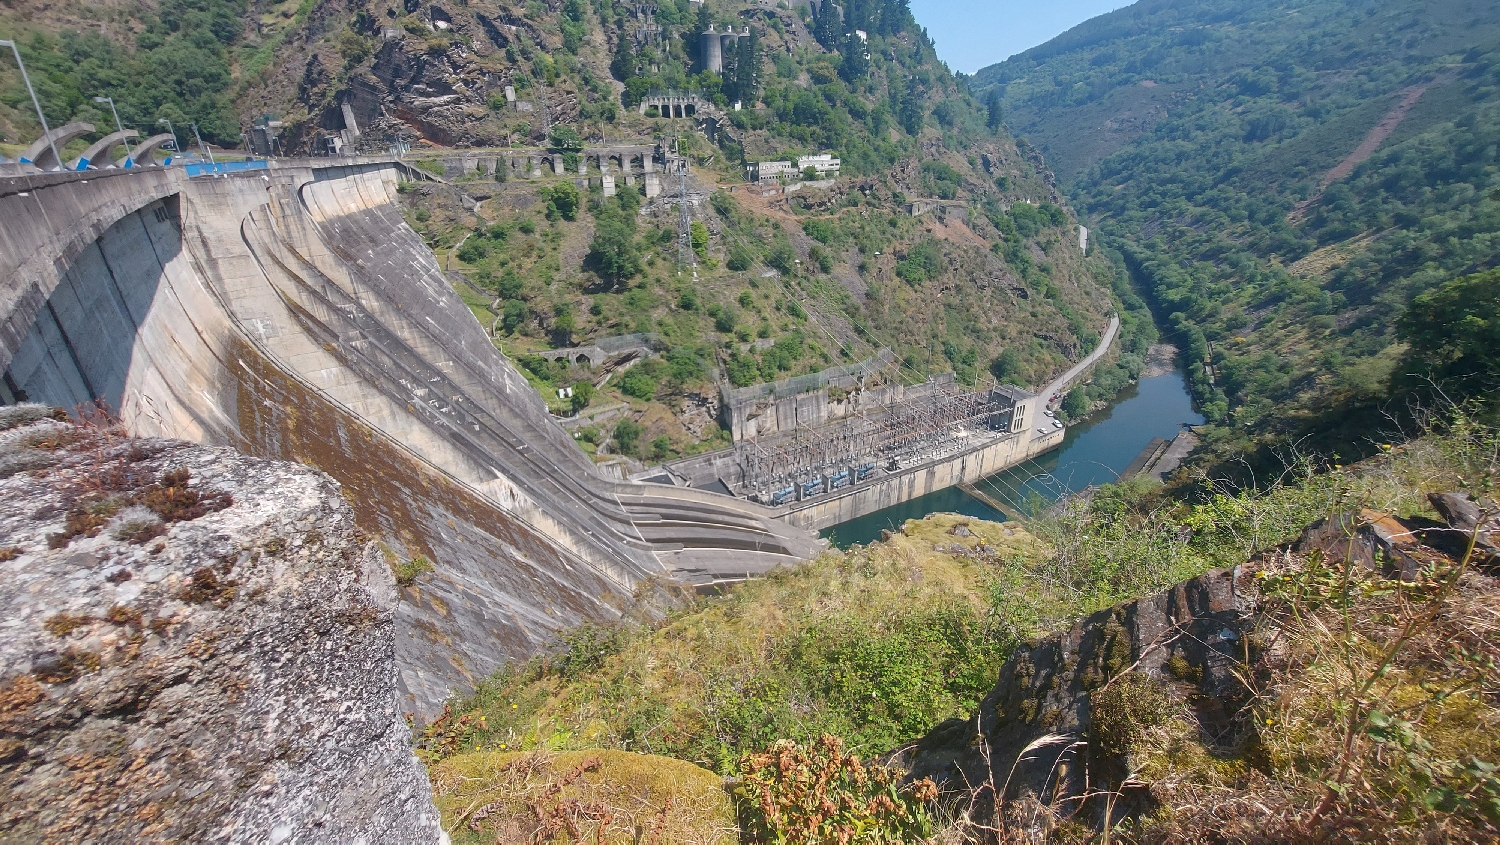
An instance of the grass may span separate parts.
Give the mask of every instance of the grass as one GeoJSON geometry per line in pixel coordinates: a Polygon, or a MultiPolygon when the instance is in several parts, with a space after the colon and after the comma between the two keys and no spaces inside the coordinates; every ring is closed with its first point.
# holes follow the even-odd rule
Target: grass
{"type": "MultiPolygon", "coordinates": [[[[1376,459],[1315,474],[1297,465],[1263,491],[1218,492],[1191,506],[1147,482],[1100,489],[1092,499],[1024,529],[944,513],[909,522],[885,542],[839,552],[693,603],[660,622],[575,629],[554,654],[498,674],[422,731],[418,745],[445,797],[451,767],[495,753],[569,754],[554,772],[598,755],[629,752],[692,762],[707,776],[741,775],[775,748],[811,748],[832,736],[866,760],[905,745],[948,718],[972,715],[1012,650],[1089,612],[1155,591],[1215,567],[1240,564],[1290,542],[1322,516],[1371,508],[1408,517],[1434,517],[1425,493],[1466,489],[1490,497],[1500,474],[1500,432],[1457,415],[1423,438],[1384,448],[1376,459]]],[[[1231,736],[1206,736],[1189,700],[1179,690],[1203,682],[1186,664],[1169,667],[1166,679],[1122,679],[1100,701],[1096,740],[1125,762],[1133,782],[1150,786],[1158,808],[1126,820],[1117,832],[1127,840],[1271,832],[1290,840],[1315,834],[1354,840],[1362,829],[1482,840],[1500,819],[1500,783],[1489,764],[1500,757],[1500,711],[1493,703],[1500,581],[1439,566],[1408,585],[1312,559],[1275,557],[1252,662],[1241,670],[1252,690],[1233,703],[1231,736]]],[[[443,805],[450,826],[479,798],[443,805]]],[[[505,774],[497,769],[461,788],[476,789],[505,774]]],[[[1109,673],[1127,671],[1128,654],[1109,673]]]]}
{"type": "Polygon", "coordinates": [[[565,832],[572,837],[563,841],[682,843],[686,845],[727,845],[738,841],[732,804],[721,777],[686,762],[613,750],[578,752],[473,752],[449,758],[431,769],[435,800],[454,845],[500,842],[550,842],[565,832]]]}
{"type": "Polygon", "coordinates": [[[799,569],[743,585],[726,596],[702,601],[655,628],[584,629],[571,636],[564,653],[490,679],[473,697],[424,732],[422,747],[436,757],[475,746],[531,749],[597,747],[670,755],[728,774],[745,751],[764,749],[780,738],[812,740],[825,733],[843,737],[859,753],[878,753],[922,735],[931,724],[971,711],[993,680],[1013,634],[996,628],[989,614],[991,584],[1002,570],[1045,555],[1043,546],[1022,530],[945,514],[914,523],[889,543],[846,553],[831,553],[799,569]],[[970,537],[946,533],[959,523],[971,525],[970,537]]]}

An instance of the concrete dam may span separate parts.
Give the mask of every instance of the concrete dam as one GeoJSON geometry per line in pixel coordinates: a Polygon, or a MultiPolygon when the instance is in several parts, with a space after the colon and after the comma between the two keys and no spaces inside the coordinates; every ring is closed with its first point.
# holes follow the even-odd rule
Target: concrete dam
{"type": "MultiPolygon", "coordinates": [[[[542,400],[500,352],[452,289],[420,237],[406,225],[394,200],[397,185],[414,175],[396,160],[257,161],[244,171],[164,166],[0,177],[0,401],[42,401],[70,409],[101,399],[133,435],[172,437],[308,464],[338,479],[364,530],[381,541],[391,563],[422,573],[405,588],[397,643],[404,708],[423,717],[506,662],[533,656],[562,627],[617,618],[633,603],[657,590],[738,580],[816,555],[821,542],[768,507],[699,489],[615,481],[602,475],[550,416],[542,400]]],[[[289,544],[319,544],[318,526],[309,524],[289,544]]]]}

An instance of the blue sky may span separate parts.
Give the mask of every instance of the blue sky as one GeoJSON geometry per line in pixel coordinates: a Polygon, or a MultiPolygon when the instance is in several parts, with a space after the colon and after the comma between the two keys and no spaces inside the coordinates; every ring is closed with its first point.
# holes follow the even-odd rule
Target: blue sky
{"type": "Polygon", "coordinates": [[[984,67],[1040,44],[1090,18],[1129,5],[1134,0],[912,0],[911,7],[915,17],[936,43],[939,56],[953,70],[971,74],[984,67]]]}

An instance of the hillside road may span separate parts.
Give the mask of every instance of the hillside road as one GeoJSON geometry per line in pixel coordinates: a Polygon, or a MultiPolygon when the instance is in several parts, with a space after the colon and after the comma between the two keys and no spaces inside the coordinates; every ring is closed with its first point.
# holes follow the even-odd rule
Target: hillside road
{"type": "Polygon", "coordinates": [[[1041,394],[1050,406],[1053,396],[1059,396],[1093,364],[1109,351],[1116,337],[1120,324],[1118,315],[1112,315],[1102,338],[1095,350],[1045,387],[1041,394]]]}

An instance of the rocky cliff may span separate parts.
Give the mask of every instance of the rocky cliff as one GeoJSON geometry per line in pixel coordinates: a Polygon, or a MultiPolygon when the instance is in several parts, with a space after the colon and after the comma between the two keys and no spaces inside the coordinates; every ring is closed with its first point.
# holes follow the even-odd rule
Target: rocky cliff
{"type": "Polygon", "coordinates": [[[1205,734],[1227,738],[1246,691],[1236,670],[1248,661],[1245,653],[1260,593],[1251,569],[1237,567],[1210,572],[1155,595],[1103,610],[1075,622],[1069,629],[1017,650],[1003,666],[998,682],[972,719],[946,721],[920,742],[912,764],[912,777],[931,777],[951,789],[976,787],[983,802],[1000,792],[1007,799],[1025,795],[1059,807],[1068,815],[1080,808],[1092,782],[1104,782],[1112,753],[1125,750],[1098,740],[1101,729],[1131,729],[1111,724],[1113,712],[1101,714],[1100,702],[1127,702],[1125,710],[1142,701],[1155,702],[1154,710],[1166,711],[1168,698],[1190,697],[1204,705],[1194,711],[1205,734]]]}
{"type": "Polygon", "coordinates": [[[127,439],[105,425],[74,424],[44,406],[21,405],[0,413],[0,602],[5,626],[0,655],[0,837],[10,841],[436,842],[441,836],[426,774],[409,747],[409,731],[396,701],[395,579],[376,548],[361,534],[334,481],[312,469],[174,441],[127,439]]]}
{"type": "MultiPolygon", "coordinates": [[[[931,777],[962,802],[984,831],[1037,832],[1070,820],[1102,831],[1133,816],[1139,841],[1361,841],[1358,795],[1348,816],[1324,820],[1332,756],[1349,717],[1320,713],[1308,701],[1351,702],[1365,709],[1378,763],[1397,773],[1404,761],[1383,731],[1420,705],[1426,711],[1404,724],[1423,759],[1446,760],[1455,745],[1476,760],[1484,756],[1483,741],[1473,735],[1489,691],[1468,700],[1463,690],[1493,672],[1499,522],[1495,503],[1444,492],[1427,497],[1439,520],[1363,510],[1337,514],[1308,527],[1296,542],[1263,552],[1242,566],[1207,572],[1160,593],[1096,612],[1060,632],[1018,647],[1004,663],[997,683],[970,718],[947,720],[901,756],[915,778],[931,777]],[[1354,681],[1330,681],[1324,656],[1336,653],[1338,636],[1357,645],[1328,663],[1350,668],[1382,653],[1386,664],[1364,670],[1389,688],[1377,697],[1354,681]],[[1408,710],[1385,716],[1395,700],[1408,703],[1408,710]]],[[[1467,841],[1475,830],[1493,832],[1494,812],[1443,799],[1437,790],[1422,799],[1454,817],[1436,823],[1468,832],[1441,841],[1467,841]]],[[[1427,762],[1425,788],[1468,774],[1427,762]]],[[[1480,795],[1500,788],[1483,764],[1465,787],[1480,795]]],[[[1387,786],[1367,783],[1360,788],[1373,796],[1387,786]]]]}

